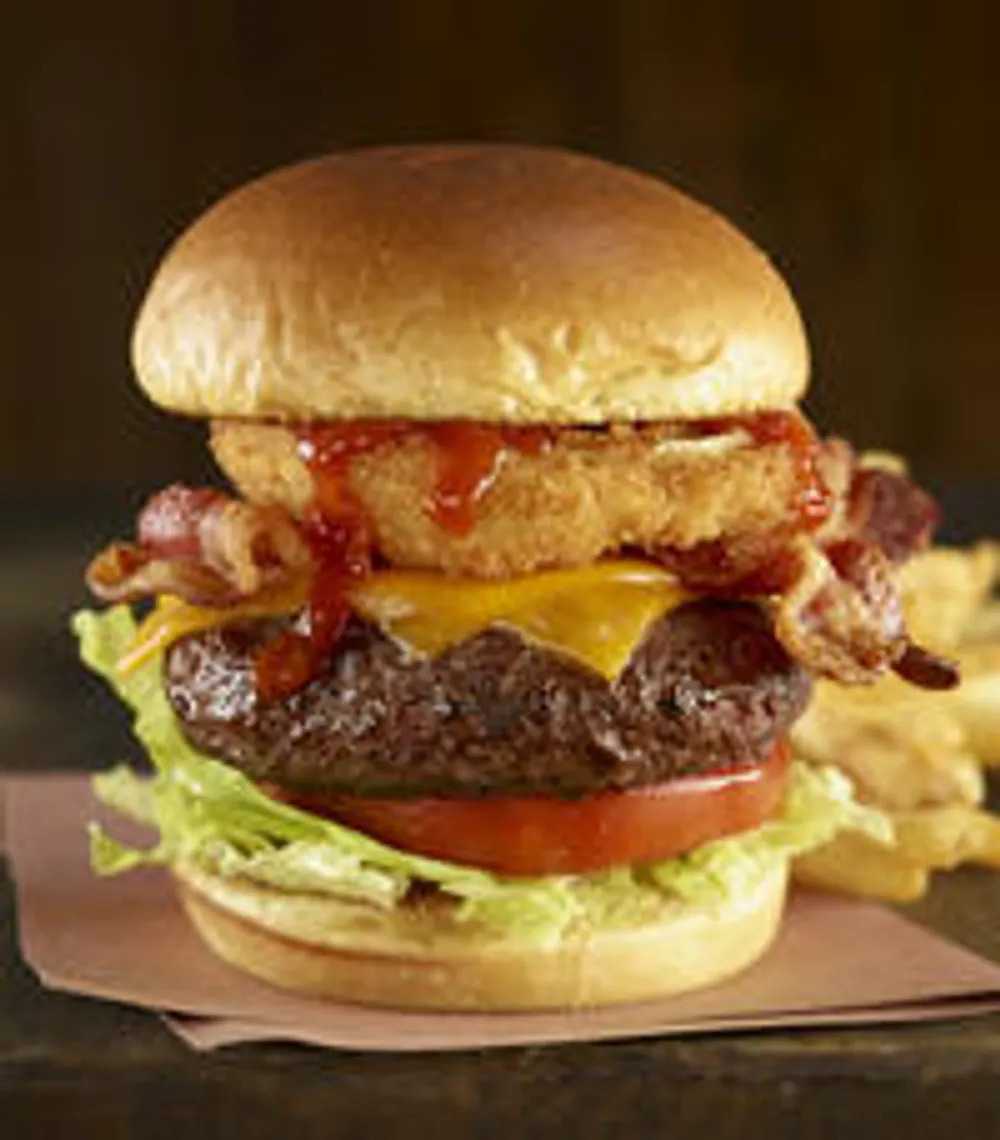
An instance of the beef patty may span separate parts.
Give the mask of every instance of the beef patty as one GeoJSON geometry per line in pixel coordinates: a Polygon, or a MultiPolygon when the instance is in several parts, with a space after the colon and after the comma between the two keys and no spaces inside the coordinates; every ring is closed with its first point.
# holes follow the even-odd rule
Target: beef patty
{"type": "Polygon", "coordinates": [[[684,605],[654,625],[619,678],[611,683],[574,661],[524,642],[516,632],[488,629],[432,659],[413,659],[374,626],[354,621],[321,674],[300,691],[280,701],[263,702],[254,691],[253,656],[281,627],[267,620],[220,628],[178,641],[165,656],[165,687],[187,737],[195,747],[259,779],[287,787],[389,797],[416,796],[476,797],[532,793],[577,797],[600,791],[648,786],[678,776],[758,762],[771,751],[807,702],[809,677],[776,642],[765,614],[752,604],[702,601],[684,605]]]}

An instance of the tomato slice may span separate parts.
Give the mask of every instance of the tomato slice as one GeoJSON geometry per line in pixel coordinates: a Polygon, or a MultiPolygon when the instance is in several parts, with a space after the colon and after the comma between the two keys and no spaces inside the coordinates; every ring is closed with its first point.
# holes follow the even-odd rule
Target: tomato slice
{"type": "Polygon", "coordinates": [[[543,875],[591,871],[626,864],[640,864],[677,856],[713,839],[756,828],[778,811],[785,789],[790,749],[781,743],[763,764],[702,775],[687,776],[647,788],[601,794],[578,800],[538,797],[469,800],[449,799],[376,799],[335,794],[301,793],[267,786],[268,793],[313,813],[331,818],[398,848],[452,862],[513,875],[543,875]]]}

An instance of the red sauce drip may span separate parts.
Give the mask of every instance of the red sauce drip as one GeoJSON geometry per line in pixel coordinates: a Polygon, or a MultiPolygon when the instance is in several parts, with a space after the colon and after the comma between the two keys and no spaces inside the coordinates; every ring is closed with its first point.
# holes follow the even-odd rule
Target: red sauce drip
{"type": "Polygon", "coordinates": [[[442,528],[458,536],[469,534],[476,522],[479,502],[498,476],[505,454],[512,450],[525,454],[538,455],[551,444],[551,433],[543,428],[512,429],[465,422],[440,423],[424,431],[437,450],[437,481],[427,504],[428,512],[442,528]]]}
{"type": "Polygon", "coordinates": [[[298,430],[299,452],[313,475],[317,511],[336,517],[341,499],[349,493],[348,468],[352,458],[409,436],[424,437],[433,445],[437,467],[436,481],[426,503],[427,513],[444,529],[461,537],[475,526],[478,504],[494,481],[508,451],[537,456],[549,447],[554,434],[546,427],[513,428],[460,421],[419,424],[403,421],[355,421],[346,423],[312,426],[298,430]]]}
{"type": "Polygon", "coordinates": [[[298,628],[285,632],[259,654],[255,662],[255,679],[258,693],[266,700],[280,698],[298,690],[316,675],[325,659],[340,639],[352,612],[348,599],[351,586],[363,580],[371,573],[372,540],[363,512],[352,513],[346,494],[340,501],[342,513],[335,518],[313,511],[303,527],[317,566],[306,608],[298,628]]]}
{"type": "Polygon", "coordinates": [[[793,505],[802,526],[809,530],[816,530],[828,518],[833,508],[833,493],[823,479],[819,466],[820,443],[807,421],[796,411],[771,411],[757,413],[747,416],[735,416],[699,421],[698,427],[708,435],[736,430],[746,431],[756,443],[762,446],[784,444],[790,448],[795,466],[797,487],[793,505]]]}
{"type": "Polygon", "coordinates": [[[533,456],[549,448],[554,434],[547,428],[508,428],[462,422],[448,422],[420,425],[403,421],[355,421],[304,428],[298,431],[299,453],[313,476],[314,500],[304,528],[317,568],[301,628],[286,632],[260,654],[255,664],[257,690],[264,699],[275,699],[298,690],[316,674],[325,658],[340,639],[351,613],[348,597],[351,586],[371,574],[374,541],[371,520],[350,485],[350,465],[353,458],[409,436],[423,435],[434,445],[438,475],[426,505],[427,513],[443,528],[461,537],[475,526],[479,502],[497,476],[506,453],[512,450],[533,456]]]}
{"type": "Polygon", "coordinates": [[[314,500],[303,528],[317,568],[300,628],[289,630],[264,649],[255,662],[255,679],[258,693],[266,700],[276,699],[297,691],[312,679],[342,635],[351,613],[348,596],[351,586],[367,577],[371,571],[373,536],[365,508],[349,486],[350,459],[399,438],[411,429],[409,424],[390,422],[362,422],[299,433],[299,451],[314,477],[314,500]]]}

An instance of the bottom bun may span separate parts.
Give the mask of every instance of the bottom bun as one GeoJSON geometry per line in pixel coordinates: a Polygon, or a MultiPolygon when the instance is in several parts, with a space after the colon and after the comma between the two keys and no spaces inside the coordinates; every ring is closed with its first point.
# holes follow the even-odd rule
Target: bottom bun
{"type": "Polygon", "coordinates": [[[721,903],[697,906],[664,899],[627,925],[571,927],[554,948],[521,937],[477,929],[456,919],[454,903],[433,891],[422,899],[388,909],[341,898],[283,891],[241,879],[227,879],[188,864],[174,868],[182,905],[206,944],[222,959],[273,985],[342,1001],[387,1007],[447,1010],[511,1010],[585,1008],[668,997],[717,983],[754,963],[775,939],[783,915],[788,867],[781,863],[753,891],[721,903]]]}

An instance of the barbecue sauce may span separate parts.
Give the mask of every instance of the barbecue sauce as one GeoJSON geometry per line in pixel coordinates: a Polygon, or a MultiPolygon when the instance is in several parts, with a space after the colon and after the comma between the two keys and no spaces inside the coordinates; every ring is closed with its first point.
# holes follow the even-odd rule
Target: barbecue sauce
{"type": "Polygon", "coordinates": [[[302,687],[313,676],[342,635],[351,613],[349,594],[352,586],[370,575],[375,544],[371,519],[350,486],[350,465],[353,458],[412,436],[424,436],[432,445],[437,472],[424,509],[441,528],[459,537],[469,534],[476,522],[479,503],[494,481],[509,451],[537,456],[550,446],[554,435],[547,427],[512,428],[456,421],[419,425],[403,421],[357,421],[298,429],[299,454],[313,475],[314,499],[303,528],[317,568],[303,622],[305,628],[287,631],[260,655],[256,663],[256,685],[263,699],[277,699],[302,687]]]}

